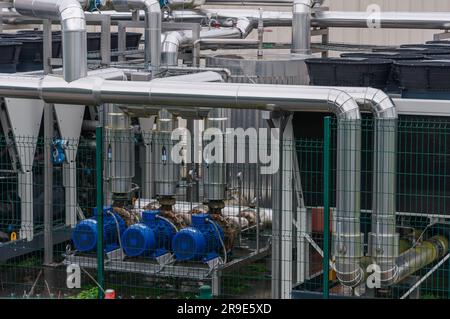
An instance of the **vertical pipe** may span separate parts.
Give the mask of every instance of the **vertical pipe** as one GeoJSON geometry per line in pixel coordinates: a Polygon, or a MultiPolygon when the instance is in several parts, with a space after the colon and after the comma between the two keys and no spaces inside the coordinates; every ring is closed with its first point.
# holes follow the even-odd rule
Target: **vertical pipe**
{"type": "Polygon", "coordinates": [[[395,260],[399,253],[399,235],[396,231],[396,156],[396,118],[375,118],[374,161],[374,169],[372,216],[372,230],[369,234],[369,254],[381,268],[381,283],[384,285],[390,285],[394,279],[396,270],[395,260]]]}
{"type": "Polygon", "coordinates": [[[109,8],[112,4],[115,10],[123,12],[126,11],[143,9],[145,13],[145,29],[144,33],[145,39],[145,62],[150,64],[151,71],[156,74],[159,69],[161,61],[161,37],[162,15],[159,0],[109,0],[104,5],[105,8],[109,8]]]}
{"type": "Polygon", "coordinates": [[[324,122],[324,148],[323,159],[324,163],[323,174],[323,202],[324,207],[323,214],[323,218],[324,222],[323,227],[323,258],[322,262],[323,272],[323,298],[328,300],[329,296],[329,227],[329,218],[330,204],[329,199],[330,191],[329,187],[330,183],[330,154],[331,122],[331,117],[325,117],[324,122]]]}
{"type": "Polygon", "coordinates": [[[103,226],[103,146],[103,127],[97,127],[96,130],[96,192],[97,222],[97,281],[99,286],[98,295],[98,299],[104,299],[104,292],[103,294],[104,287],[104,269],[103,226]]]}
{"type": "MultiPolygon", "coordinates": [[[[44,197],[45,201],[44,206],[44,264],[49,265],[53,262],[53,205],[53,165],[51,151],[51,145],[54,133],[53,130],[53,104],[44,104],[44,153],[44,197]]],[[[44,73],[47,74],[51,71],[49,67],[49,58],[51,58],[51,46],[52,42],[51,29],[51,21],[47,19],[44,22],[44,73]]]]}
{"type": "Polygon", "coordinates": [[[336,191],[337,195],[336,204],[336,228],[333,233],[333,250],[336,261],[336,273],[338,278],[343,285],[350,287],[354,287],[360,284],[363,278],[364,273],[359,264],[360,259],[363,254],[363,235],[360,230],[360,174],[361,156],[360,152],[361,148],[361,119],[353,120],[338,118],[337,139],[337,170],[336,191]]]}
{"type": "Polygon", "coordinates": [[[297,53],[310,54],[311,38],[311,8],[313,4],[313,0],[294,0],[293,5],[292,28],[292,44],[291,53],[297,53]]]}
{"type": "Polygon", "coordinates": [[[52,53],[52,24],[50,20],[46,18],[43,22],[43,60],[44,74],[48,74],[52,73],[52,67],[51,63],[52,53]]]}

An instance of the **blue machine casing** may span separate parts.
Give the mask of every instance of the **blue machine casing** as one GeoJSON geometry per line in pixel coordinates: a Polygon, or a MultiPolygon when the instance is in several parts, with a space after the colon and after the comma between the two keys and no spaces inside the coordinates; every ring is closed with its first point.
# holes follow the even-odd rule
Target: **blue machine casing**
{"type": "Polygon", "coordinates": [[[61,139],[57,139],[53,141],[52,148],[52,156],[53,164],[57,165],[62,164],[65,160],[66,158],[64,149],[67,147],[67,142],[61,139]]]}
{"type": "Polygon", "coordinates": [[[190,227],[187,227],[179,231],[174,237],[172,241],[172,249],[176,259],[180,261],[197,260],[208,261],[219,256],[218,252],[222,250],[220,239],[224,240],[224,234],[222,228],[212,220],[209,214],[197,214],[192,216],[192,222],[190,227]]]}
{"type": "Polygon", "coordinates": [[[176,232],[173,226],[168,222],[158,217],[161,212],[158,210],[149,210],[142,213],[143,222],[131,226],[122,234],[122,241],[124,253],[128,256],[133,257],[140,256],[157,257],[166,253],[170,250],[171,243],[172,239],[176,232]]]}
{"type": "MultiPolygon", "coordinates": [[[[95,207],[93,217],[80,221],[76,226],[72,234],[72,240],[77,250],[81,252],[86,252],[95,251],[97,246],[97,210],[95,207]]],[[[105,252],[109,252],[119,248],[120,247],[119,242],[118,227],[120,235],[125,231],[126,225],[123,219],[118,214],[114,212],[111,206],[103,207],[103,234],[104,248],[105,252]]]]}

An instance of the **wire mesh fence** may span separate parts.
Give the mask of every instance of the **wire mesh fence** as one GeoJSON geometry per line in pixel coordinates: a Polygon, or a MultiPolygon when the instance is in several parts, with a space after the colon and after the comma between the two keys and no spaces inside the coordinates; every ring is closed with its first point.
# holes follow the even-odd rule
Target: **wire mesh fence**
{"type": "MultiPolygon", "coordinates": [[[[70,290],[66,284],[67,272],[63,263],[72,228],[81,216],[89,215],[95,203],[95,160],[95,145],[86,141],[71,139],[53,139],[49,140],[36,136],[18,136],[10,137],[2,135],[0,139],[1,159],[1,170],[0,189],[1,197],[0,230],[2,238],[0,243],[1,297],[28,298],[66,298],[77,294],[79,290],[70,290]],[[44,149],[47,145],[51,150],[50,168],[53,172],[51,181],[53,193],[50,206],[45,204],[45,176],[44,171],[49,164],[44,157],[44,149]],[[50,260],[44,260],[46,208],[50,213],[49,226],[51,238],[50,260]],[[66,155],[75,152],[76,156],[73,162],[68,161],[66,155]],[[70,196],[76,196],[72,201],[70,196]],[[48,267],[43,266],[48,262],[48,267]]],[[[83,272],[80,289],[86,288],[92,280],[83,272]]]]}
{"type": "Polygon", "coordinates": [[[318,138],[305,137],[285,129],[282,141],[278,132],[261,134],[248,131],[223,131],[205,142],[182,131],[172,140],[172,130],[159,123],[153,131],[118,133],[105,128],[97,143],[94,135],[78,140],[6,137],[0,139],[1,158],[0,169],[1,292],[2,297],[98,298],[98,285],[115,291],[118,298],[194,298],[209,296],[224,298],[292,297],[297,298],[349,297],[388,298],[450,298],[450,290],[448,253],[449,179],[447,171],[450,153],[448,143],[450,120],[443,118],[420,118],[402,117],[396,121],[378,121],[367,117],[353,123],[326,117],[324,135],[318,138]],[[53,242],[52,265],[46,265],[44,258],[45,199],[44,192],[45,146],[51,147],[53,186],[51,233],[53,242]],[[233,143],[233,162],[228,148],[221,149],[224,160],[230,155],[230,162],[216,163],[218,148],[205,155],[208,142],[221,139],[233,143]],[[268,166],[267,158],[276,153],[279,166],[270,174],[263,174],[261,169],[268,166]],[[25,161],[16,156],[25,149],[32,160],[25,161]],[[103,167],[101,176],[96,173],[100,161],[103,167]],[[70,152],[75,152],[74,162],[69,162],[70,152]],[[260,160],[261,151],[267,156],[263,164],[260,160]],[[103,243],[103,253],[98,248],[99,241],[103,243]],[[243,156],[237,154],[238,150],[246,150],[243,156]],[[104,191],[99,193],[99,181],[104,191]]]}

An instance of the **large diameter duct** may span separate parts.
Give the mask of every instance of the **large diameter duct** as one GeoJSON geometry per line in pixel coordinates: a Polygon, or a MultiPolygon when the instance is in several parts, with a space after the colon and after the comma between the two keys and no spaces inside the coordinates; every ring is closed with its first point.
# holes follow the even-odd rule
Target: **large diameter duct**
{"type": "Polygon", "coordinates": [[[125,12],[133,10],[144,10],[146,23],[144,35],[145,35],[145,61],[150,62],[152,71],[157,72],[160,66],[161,54],[161,35],[162,15],[159,0],[108,0],[104,6],[108,8],[112,6],[114,9],[120,12],[125,12]]]}
{"type": "Polygon", "coordinates": [[[78,0],[14,0],[14,7],[20,14],[45,19],[59,19],[61,24],[62,32],[63,67],[64,79],[68,82],[74,81],[87,75],[87,45],[86,24],[83,7],[78,0]]]}

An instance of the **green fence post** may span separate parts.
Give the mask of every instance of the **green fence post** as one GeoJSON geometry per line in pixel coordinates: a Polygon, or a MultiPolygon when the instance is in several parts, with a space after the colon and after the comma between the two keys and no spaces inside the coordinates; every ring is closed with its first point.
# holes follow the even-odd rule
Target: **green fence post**
{"type": "Polygon", "coordinates": [[[329,217],[330,205],[329,201],[330,189],[329,190],[330,182],[330,154],[331,122],[331,117],[325,117],[324,122],[324,144],[323,161],[324,165],[323,170],[323,203],[324,207],[323,214],[323,219],[324,223],[323,228],[323,235],[324,233],[323,243],[323,298],[328,300],[329,296],[329,228],[330,228],[329,221],[329,217]]]}
{"type": "Polygon", "coordinates": [[[103,146],[103,127],[97,127],[96,130],[96,189],[97,223],[97,280],[99,285],[98,294],[98,299],[104,299],[104,264],[103,231],[103,164],[103,146]]]}

